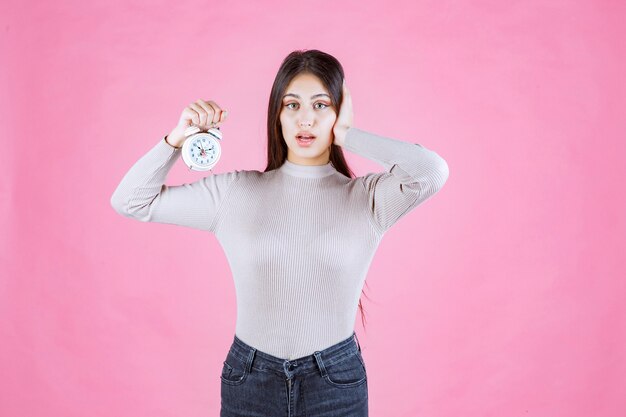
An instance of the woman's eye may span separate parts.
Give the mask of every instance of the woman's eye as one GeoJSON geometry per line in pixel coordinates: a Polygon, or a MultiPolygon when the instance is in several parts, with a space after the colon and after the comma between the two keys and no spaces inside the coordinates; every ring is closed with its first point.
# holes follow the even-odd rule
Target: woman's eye
{"type": "MultiPolygon", "coordinates": [[[[317,107],[319,108],[323,108],[330,107],[327,104],[323,103],[316,103],[316,105],[321,105],[324,107],[317,107]]],[[[289,106],[293,105],[297,105],[297,103],[289,103],[284,106],[291,109],[292,107],[289,106]]]]}

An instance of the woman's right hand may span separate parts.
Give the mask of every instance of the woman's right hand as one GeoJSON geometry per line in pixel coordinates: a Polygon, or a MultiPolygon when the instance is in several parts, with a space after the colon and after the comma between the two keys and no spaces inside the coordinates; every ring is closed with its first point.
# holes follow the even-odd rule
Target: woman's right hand
{"type": "Polygon", "coordinates": [[[195,102],[188,105],[182,112],[177,126],[167,135],[167,141],[171,146],[180,147],[185,142],[186,138],[184,135],[185,130],[191,125],[195,125],[199,127],[203,130],[207,130],[214,124],[222,123],[228,115],[228,111],[224,110],[213,101],[207,101],[199,99],[195,102]]]}

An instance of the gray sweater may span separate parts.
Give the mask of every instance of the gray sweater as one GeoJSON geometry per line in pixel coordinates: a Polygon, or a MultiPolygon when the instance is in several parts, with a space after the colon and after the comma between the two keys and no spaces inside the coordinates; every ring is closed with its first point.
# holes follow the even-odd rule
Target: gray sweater
{"type": "Polygon", "coordinates": [[[283,359],[295,359],[325,348],[349,337],[352,333],[360,295],[371,261],[385,232],[401,218],[441,189],[449,176],[447,162],[435,152],[419,144],[401,141],[377,135],[353,127],[348,130],[343,148],[382,165],[386,170],[351,179],[340,173],[330,164],[314,166],[299,165],[286,160],[280,168],[271,171],[243,170],[211,174],[191,183],[174,186],[164,185],[168,172],[180,157],[180,150],[173,148],[162,139],[130,168],[111,197],[112,207],[120,214],[140,221],[173,224],[212,232],[222,246],[232,271],[236,291],[237,311],[235,334],[243,341],[259,350],[283,359]]]}

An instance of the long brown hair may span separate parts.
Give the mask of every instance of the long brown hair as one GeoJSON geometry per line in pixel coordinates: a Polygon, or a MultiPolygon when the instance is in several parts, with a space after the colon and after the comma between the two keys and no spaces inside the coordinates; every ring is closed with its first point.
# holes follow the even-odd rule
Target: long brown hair
{"type": "MultiPolygon", "coordinates": [[[[267,153],[267,165],[264,172],[276,169],[283,165],[287,158],[288,148],[282,133],[282,126],[280,122],[280,115],[282,108],[282,98],[288,85],[294,77],[302,73],[308,73],[318,77],[328,91],[334,108],[338,111],[343,98],[343,89],[344,71],[339,61],[331,55],[321,51],[313,49],[314,50],[297,50],[290,53],[283,61],[276,75],[270,94],[268,108],[267,131],[268,136],[267,153]]],[[[356,177],[346,161],[341,147],[332,143],[330,151],[330,162],[337,171],[349,178],[356,177]]],[[[365,328],[365,316],[361,299],[359,299],[359,307],[361,311],[362,323],[365,328]]]]}

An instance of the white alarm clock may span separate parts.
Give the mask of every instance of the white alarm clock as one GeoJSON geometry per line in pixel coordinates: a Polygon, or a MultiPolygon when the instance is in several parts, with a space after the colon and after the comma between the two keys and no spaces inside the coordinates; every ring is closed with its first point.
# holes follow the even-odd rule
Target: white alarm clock
{"type": "Polygon", "coordinates": [[[183,144],[181,151],[184,162],[190,170],[203,171],[212,170],[219,160],[221,155],[221,146],[222,134],[218,126],[209,128],[205,133],[202,129],[195,125],[191,125],[185,130],[184,134],[187,138],[183,144]]]}

